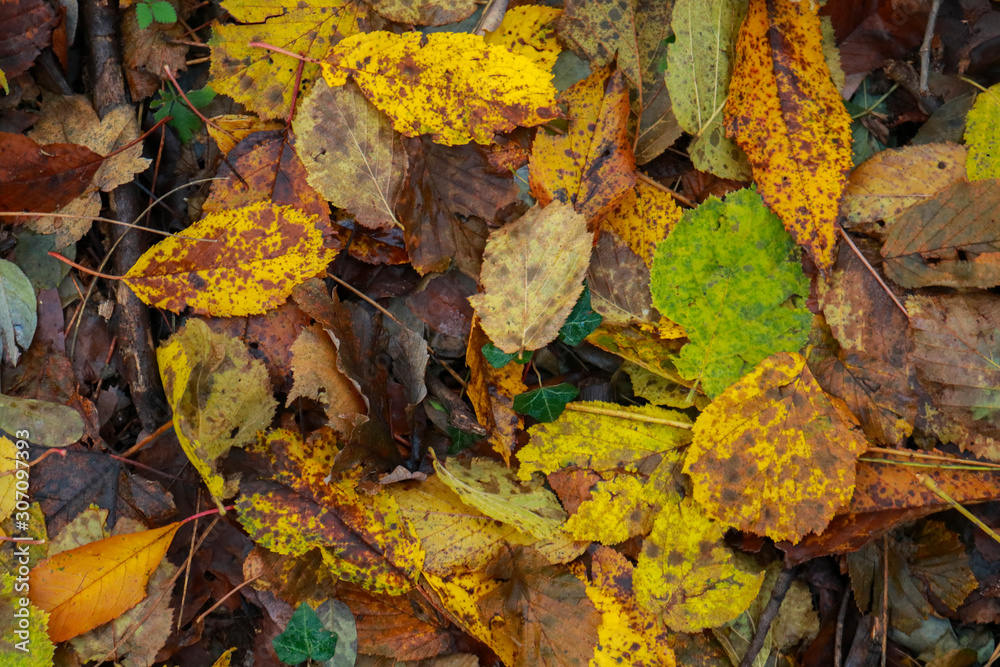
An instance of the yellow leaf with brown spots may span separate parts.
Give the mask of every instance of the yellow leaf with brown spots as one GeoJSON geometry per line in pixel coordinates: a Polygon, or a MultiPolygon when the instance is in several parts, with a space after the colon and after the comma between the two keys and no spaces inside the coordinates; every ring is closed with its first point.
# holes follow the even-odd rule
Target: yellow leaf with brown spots
{"type": "Polygon", "coordinates": [[[262,42],[317,60],[324,58],[336,42],[367,28],[370,12],[368,4],[353,0],[274,0],[267,2],[252,0],[225,0],[221,5],[238,24],[215,25],[210,42],[212,59],[209,84],[215,92],[227,95],[265,119],[284,118],[289,114],[293,95],[304,93],[319,73],[318,65],[265,49],[248,46],[252,42],[262,42]],[[302,65],[301,84],[296,92],[297,68],[302,65]]]}
{"type": "Polygon", "coordinates": [[[594,72],[586,79],[574,85],[561,96],[560,101],[567,104],[569,120],[566,135],[554,135],[540,131],[536,134],[529,163],[531,194],[543,205],[556,201],[572,204],[590,222],[598,220],[612,210],[628,193],[635,182],[635,159],[628,131],[629,105],[628,89],[621,71],[605,67],[594,72]]]}
{"type": "Polygon", "coordinates": [[[566,204],[554,203],[543,209],[537,205],[516,221],[493,232],[487,241],[480,279],[484,292],[470,297],[469,301],[480,318],[482,327],[496,347],[507,353],[537,350],[554,340],[583,290],[583,277],[588,267],[593,235],[588,232],[585,219],[566,204]]]}
{"type": "Polygon", "coordinates": [[[483,36],[486,43],[503,47],[514,53],[527,57],[536,63],[540,69],[551,72],[561,50],[553,23],[563,11],[559,8],[536,5],[523,5],[508,10],[504,15],[503,21],[497,29],[483,36]]]}
{"type": "Polygon", "coordinates": [[[764,573],[755,573],[739,564],[723,541],[726,525],[711,520],[690,498],[675,497],[667,503],[657,517],[651,533],[644,542],[633,577],[636,599],[641,607],[660,616],[671,629],[681,632],[694,632],[719,626],[735,618],[750,606],[760,589],[764,573]]]}
{"type": "Polygon", "coordinates": [[[602,228],[614,232],[641,258],[647,267],[651,267],[657,244],[667,236],[681,217],[682,211],[671,196],[663,189],[641,179],[635,184],[634,188],[601,223],[602,228]]]}
{"type": "Polygon", "coordinates": [[[503,457],[505,464],[509,465],[512,445],[515,441],[517,431],[523,427],[523,419],[513,409],[513,398],[527,391],[527,387],[522,380],[523,366],[516,364],[507,364],[498,370],[489,364],[482,353],[482,347],[490,341],[474,315],[465,361],[470,373],[467,392],[478,419],[488,430],[488,439],[494,450],[503,457]]]}
{"type": "Polygon", "coordinates": [[[447,145],[461,145],[472,141],[490,145],[495,134],[523,126],[537,126],[558,116],[550,73],[542,70],[530,59],[499,46],[488,45],[480,36],[461,33],[406,33],[401,35],[379,31],[354,36],[339,42],[322,65],[324,78],[331,88],[344,85],[350,76],[376,108],[388,115],[397,131],[409,138],[428,133],[435,142],[447,145]]]}
{"type": "Polygon", "coordinates": [[[850,118],[833,81],[823,53],[821,23],[817,14],[817,3],[793,0],[752,0],[737,42],[737,52],[726,111],[726,130],[747,154],[761,195],[799,245],[806,248],[821,271],[830,270],[835,260],[835,225],[839,201],[852,165],[850,118]]]}
{"type": "Polygon", "coordinates": [[[182,236],[169,237],[148,250],[122,279],[146,304],[178,313],[189,305],[195,313],[222,316],[242,316],[264,313],[282,304],[295,286],[323,271],[337,252],[323,246],[330,229],[314,215],[308,215],[293,207],[259,203],[241,208],[208,215],[185,230],[182,236]]]}
{"type": "Polygon", "coordinates": [[[841,400],[827,395],[818,384],[800,354],[783,352],[769,357],[716,398],[695,421],[693,442],[687,453],[684,470],[692,478],[695,499],[715,519],[739,529],[779,540],[797,541],[811,532],[821,533],[837,510],[849,503],[854,490],[856,458],[868,447],[855,419],[841,400]]]}

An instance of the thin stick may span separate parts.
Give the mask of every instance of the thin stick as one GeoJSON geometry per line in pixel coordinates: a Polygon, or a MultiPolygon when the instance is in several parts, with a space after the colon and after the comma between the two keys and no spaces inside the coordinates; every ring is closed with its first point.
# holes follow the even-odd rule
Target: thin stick
{"type": "Polygon", "coordinates": [[[996,542],[1000,543],[1000,536],[982,521],[942,489],[928,476],[921,474],[915,474],[919,481],[936,495],[945,501],[953,508],[972,522],[996,542]]]}
{"type": "Polygon", "coordinates": [[[889,574],[888,559],[888,532],[883,537],[883,592],[881,616],[882,631],[881,644],[881,667],[886,667],[888,624],[888,578],[889,574]]]}
{"type": "MultiPolygon", "coordinates": [[[[130,228],[143,230],[148,232],[166,237],[174,237],[197,241],[212,242],[218,242],[218,239],[201,238],[172,233],[146,227],[140,225],[97,216],[88,216],[82,215],[45,212],[27,211],[22,212],[0,212],[0,216],[20,217],[21,216],[40,216],[68,219],[85,219],[94,222],[104,222],[130,228]]],[[[223,180],[221,179],[211,179],[214,180],[223,180]]]]}
{"type": "Polygon", "coordinates": [[[928,83],[930,66],[930,53],[937,19],[941,4],[941,0],[933,0],[926,27],[922,44],[920,49],[921,63],[919,82],[919,92],[923,95],[930,95],[928,83]]]}
{"type": "Polygon", "coordinates": [[[150,443],[154,441],[173,427],[173,421],[171,420],[165,423],[154,432],[141,440],[136,442],[137,443],[120,455],[124,458],[129,458],[150,443]]]}
{"type": "Polygon", "coordinates": [[[846,240],[858,258],[860,259],[867,269],[896,305],[907,318],[909,317],[908,312],[901,302],[897,298],[863,255],[843,228],[838,223],[837,228],[842,237],[846,240]]]}
{"type": "MultiPolygon", "coordinates": [[[[966,460],[950,456],[930,454],[923,452],[918,452],[910,450],[899,450],[887,448],[875,447],[870,447],[866,452],[874,452],[883,453],[889,455],[895,455],[954,463],[969,464],[966,460]]],[[[975,465],[982,468],[991,468],[1000,469],[1000,463],[984,462],[977,462],[969,465],[975,465]]]]}
{"type": "Polygon", "coordinates": [[[264,575],[258,575],[248,580],[247,580],[240,584],[218,601],[211,607],[200,615],[195,621],[195,625],[202,622],[206,617],[232,595],[236,593],[244,587],[252,583],[264,575]]]}
{"type": "Polygon", "coordinates": [[[478,23],[472,32],[473,34],[482,36],[499,28],[503,21],[504,16],[507,10],[509,0],[490,0],[484,10],[478,23]]]}
{"type": "Polygon", "coordinates": [[[265,49],[307,62],[315,64],[321,64],[322,61],[306,56],[301,55],[264,42],[253,41],[248,43],[249,47],[261,48],[265,49]]]}
{"type": "Polygon", "coordinates": [[[834,657],[833,667],[841,667],[842,661],[842,652],[844,625],[846,618],[846,614],[851,593],[851,589],[847,587],[844,593],[838,612],[837,622],[835,634],[834,657]]]}
{"type": "Polygon", "coordinates": [[[740,667],[750,667],[763,647],[772,624],[778,613],[781,605],[793,581],[797,568],[783,569],[778,575],[772,590],[770,599],[759,617],[756,630],[746,651],[740,663],[740,667]]]}
{"type": "Polygon", "coordinates": [[[599,415],[617,417],[630,420],[665,425],[690,430],[693,428],[693,424],[646,415],[639,413],[634,413],[623,410],[618,410],[595,407],[585,402],[572,402],[566,404],[565,409],[567,410],[599,415]]]}
{"type": "Polygon", "coordinates": [[[670,195],[687,206],[695,209],[698,205],[684,196],[661,184],[643,173],[639,172],[637,175],[638,180],[640,180],[670,195]]]}

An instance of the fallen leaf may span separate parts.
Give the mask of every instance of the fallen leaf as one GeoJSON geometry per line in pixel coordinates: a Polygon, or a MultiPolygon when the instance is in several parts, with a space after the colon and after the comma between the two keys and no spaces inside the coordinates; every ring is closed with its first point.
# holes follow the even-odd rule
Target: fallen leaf
{"type": "Polygon", "coordinates": [[[968,147],[968,158],[966,164],[970,181],[1000,178],[1000,144],[989,128],[996,126],[1000,119],[1000,85],[994,85],[977,96],[975,103],[968,113],[966,121],[965,142],[968,147]]]}
{"type": "MultiPolygon", "coordinates": [[[[0,197],[0,211],[15,211],[52,212],[67,204],[84,192],[103,161],[102,157],[84,146],[60,143],[41,146],[23,135],[0,132],[0,180],[5,184],[0,197]]],[[[5,218],[5,222],[18,222],[18,218],[5,218]]]]}
{"type": "Polygon", "coordinates": [[[557,337],[559,341],[571,347],[579,346],[603,321],[603,317],[591,308],[591,291],[585,282],[584,289],[560,330],[557,337]]]}
{"type": "Polygon", "coordinates": [[[417,25],[437,26],[461,21],[472,15],[476,9],[475,0],[372,0],[372,7],[378,14],[392,21],[417,25]]]}
{"type": "Polygon", "coordinates": [[[658,322],[661,316],[651,304],[649,268],[638,255],[625,245],[614,232],[605,231],[601,235],[593,251],[587,273],[587,283],[592,294],[593,307],[610,325],[649,324],[658,322]]]}
{"type": "Polygon", "coordinates": [[[522,380],[522,367],[516,364],[510,364],[498,369],[491,365],[485,358],[481,350],[489,341],[478,321],[474,318],[469,338],[465,361],[470,370],[468,386],[468,396],[480,423],[486,426],[490,443],[494,450],[502,456],[505,463],[509,463],[512,447],[516,433],[523,425],[523,420],[513,409],[514,397],[528,390],[522,380]]]}
{"type": "Polygon", "coordinates": [[[239,316],[262,313],[283,303],[296,285],[323,271],[337,252],[324,248],[324,236],[329,230],[315,217],[289,206],[280,206],[262,203],[208,215],[186,229],[183,236],[169,237],[148,250],[122,279],[145,303],[178,313],[190,305],[195,313],[230,316],[239,316]]]}
{"type": "Polygon", "coordinates": [[[697,379],[712,398],[768,356],[777,352],[798,350],[806,341],[811,316],[794,298],[809,295],[808,282],[797,259],[797,251],[775,215],[764,206],[759,196],[749,189],[731,193],[724,201],[711,197],[695,210],[686,211],[670,236],[658,246],[651,273],[653,304],[664,316],[681,325],[690,340],[675,361],[678,370],[686,379],[697,379]]]}
{"type": "Polygon", "coordinates": [[[722,113],[728,94],[738,31],[746,12],[746,4],[735,0],[676,0],[672,12],[672,26],[676,40],[667,47],[666,85],[670,93],[673,113],[681,127],[695,138],[687,149],[694,165],[698,170],[737,180],[750,180],[750,169],[746,156],[733,140],[726,137],[722,113]]]}
{"type": "Polygon", "coordinates": [[[152,530],[111,537],[60,553],[39,563],[31,570],[29,594],[32,604],[49,613],[48,636],[56,643],[70,639],[117,617],[140,602],[146,595],[147,582],[166,552],[175,533],[181,525],[177,522],[152,530]]]}
{"type": "Polygon", "coordinates": [[[841,400],[830,397],[819,388],[801,355],[781,352],[763,361],[750,373],[724,391],[696,420],[693,431],[694,439],[686,455],[684,471],[692,477],[694,499],[704,507],[708,515],[725,524],[778,540],[796,541],[811,532],[820,533],[837,511],[849,502],[854,491],[856,458],[869,446],[857,430],[857,423],[841,400]]]}
{"type": "Polygon", "coordinates": [[[822,48],[822,33],[816,5],[790,0],[752,0],[737,41],[737,54],[725,113],[727,133],[746,151],[762,196],[798,243],[806,248],[818,267],[825,272],[835,262],[835,222],[838,212],[838,203],[852,166],[850,118],[832,81],[822,48]]]}
{"type": "Polygon", "coordinates": [[[248,0],[226,0],[221,7],[242,24],[215,26],[209,44],[212,50],[209,84],[217,93],[228,95],[264,119],[285,118],[289,113],[293,96],[303,94],[319,73],[320,66],[261,48],[248,46],[252,42],[267,43],[313,59],[324,59],[333,44],[368,27],[370,8],[365,4],[352,0],[315,0],[261,4],[248,0]],[[303,67],[300,86],[296,91],[296,72],[301,63],[303,67]]]}
{"type": "Polygon", "coordinates": [[[667,502],[657,517],[651,533],[644,542],[633,577],[637,602],[647,611],[662,615],[663,620],[671,629],[682,632],[695,632],[723,624],[741,614],[755,598],[763,580],[763,572],[757,574],[738,564],[723,542],[725,526],[712,520],[688,499],[675,498],[667,502]]]}
{"type": "Polygon", "coordinates": [[[84,437],[84,423],[79,413],[70,407],[56,403],[0,394],[0,430],[13,435],[22,429],[36,435],[33,439],[30,435],[25,439],[46,447],[68,447],[84,437]]]}
{"type": "Polygon", "coordinates": [[[3,351],[3,356],[12,366],[16,366],[20,357],[20,350],[27,350],[34,336],[37,324],[36,302],[34,290],[29,280],[18,266],[6,260],[0,260],[0,338],[0,345],[3,351]]]}
{"type": "Polygon", "coordinates": [[[996,221],[995,210],[1000,201],[996,191],[997,179],[967,182],[963,179],[952,182],[933,198],[914,205],[905,211],[892,226],[881,252],[887,277],[906,288],[935,286],[989,288],[1000,284],[1000,229],[996,221]]]}
{"type": "Polygon", "coordinates": [[[290,406],[297,397],[306,397],[323,403],[326,410],[329,425],[340,435],[346,439],[353,429],[353,423],[341,415],[363,414],[367,413],[367,405],[352,382],[338,368],[336,347],[330,336],[317,325],[303,329],[291,348],[294,384],[285,404],[290,406]]]}
{"type": "Polygon", "coordinates": [[[628,93],[621,71],[602,68],[564,93],[559,100],[568,105],[569,124],[565,135],[548,135],[541,131],[536,134],[529,163],[531,193],[543,206],[553,201],[570,204],[590,222],[598,220],[610,211],[628,192],[635,182],[635,162],[627,130],[628,112],[628,93]]]}
{"type": "Polygon", "coordinates": [[[309,183],[336,207],[348,210],[362,226],[375,228],[401,225],[394,215],[394,209],[404,182],[407,160],[401,138],[392,128],[387,118],[371,105],[353,84],[331,89],[324,81],[317,81],[296,114],[293,127],[300,138],[297,150],[308,175],[309,183]]]}
{"type": "Polygon", "coordinates": [[[562,9],[539,5],[523,5],[507,9],[505,13],[501,25],[495,30],[484,35],[484,41],[489,44],[503,47],[510,51],[531,59],[541,70],[551,72],[561,49],[556,36],[554,21],[561,15],[562,9]]]}
{"type": "Polygon", "coordinates": [[[164,78],[164,67],[169,67],[170,71],[175,73],[187,69],[186,63],[189,45],[177,42],[184,40],[187,35],[185,26],[177,22],[170,26],[160,25],[155,29],[141,29],[135,11],[121,11],[121,24],[122,56],[125,67],[125,74],[132,100],[138,102],[151,96],[160,89],[164,78]]]}
{"type": "Polygon", "coordinates": [[[56,11],[43,0],[21,0],[0,3],[0,69],[5,74],[4,87],[6,92],[6,81],[19,76],[29,69],[42,49],[50,45],[52,32],[59,21],[56,11]]]}
{"type": "Polygon", "coordinates": [[[485,252],[481,280],[485,291],[470,298],[485,331],[496,346],[507,353],[539,349],[554,340],[583,289],[582,283],[593,237],[587,230],[585,218],[566,204],[554,203],[543,209],[536,205],[522,217],[491,234],[485,252]]]}
{"type": "Polygon", "coordinates": [[[283,125],[276,121],[263,121],[256,116],[244,114],[225,114],[210,118],[206,128],[210,137],[215,141],[218,148],[222,154],[227,155],[242,141],[252,134],[282,129],[283,125]]]}
{"type": "Polygon", "coordinates": [[[542,422],[552,421],[558,417],[565,408],[566,404],[576,398],[579,394],[579,390],[573,385],[566,383],[562,383],[557,385],[537,388],[514,397],[513,409],[522,414],[526,414],[542,422]]]}
{"type": "Polygon", "coordinates": [[[212,332],[202,320],[190,319],[181,329],[157,350],[157,360],[168,402],[173,410],[173,421],[177,437],[186,455],[201,475],[218,506],[222,508],[222,501],[237,493],[239,476],[224,477],[218,470],[218,464],[233,447],[242,447],[254,439],[257,432],[269,426],[276,406],[264,366],[260,361],[251,359],[242,343],[235,339],[212,332]]]}
{"type": "Polygon", "coordinates": [[[669,193],[645,180],[638,180],[635,185],[633,191],[625,196],[614,210],[601,223],[602,229],[612,231],[620,237],[634,253],[640,257],[647,267],[651,267],[657,244],[665,239],[680,219],[682,211],[669,193]]]}
{"type": "Polygon", "coordinates": [[[389,116],[394,128],[406,137],[430,134],[433,141],[447,145],[459,145],[473,141],[489,145],[495,133],[508,131],[518,126],[536,126],[556,117],[555,90],[550,83],[551,75],[541,70],[529,59],[496,46],[487,45],[481,37],[462,33],[407,33],[400,35],[382,31],[349,36],[334,47],[323,65],[323,76],[331,87],[343,86],[350,75],[373,105],[389,116]]]}
{"type": "Polygon", "coordinates": [[[21,654],[19,660],[22,667],[48,667],[53,664],[55,648],[47,633],[48,615],[34,604],[20,605],[23,591],[16,591],[17,582],[15,573],[5,572],[0,575],[0,599],[6,608],[5,616],[11,619],[6,628],[0,636],[0,649],[7,655],[17,655],[17,645],[23,640],[15,633],[19,631],[26,632],[32,640],[29,650],[21,654]],[[12,622],[15,609],[25,608],[22,617],[25,622],[23,630],[12,622]]]}

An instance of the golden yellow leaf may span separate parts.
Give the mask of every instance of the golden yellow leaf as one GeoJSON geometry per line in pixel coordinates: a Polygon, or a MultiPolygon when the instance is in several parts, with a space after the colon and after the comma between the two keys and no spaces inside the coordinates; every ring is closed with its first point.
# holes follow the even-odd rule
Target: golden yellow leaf
{"type": "Polygon", "coordinates": [[[806,248],[821,271],[831,269],[836,257],[835,223],[840,198],[852,165],[850,118],[835,87],[823,53],[821,25],[816,2],[789,0],[752,0],[737,42],[737,53],[726,110],[726,131],[748,155],[761,196],[779,217],[798,244],[806,248]]]}
{"type": "Polygon", "coordinates": [[[264,313],[283,303],[295,286],[322,272],[337,252],[325,247],[324,235],[329,229],[315,217],[290,206],[279,206],[263,202],[236,209],[208,215],[185,230],[183,236],[169,237],[148,250],[124,276],[123,281],[147,304],[178,313],[190,305],[195,313],[225,316],[240,316],[264,313]]]}
{"type": "Polygon", "coordinates": [[[267,370],[262,362],[251,358],[245,346],[237,339],[213,332],[202,320],[192,319],[157,350],[157,360],[168,402],[173,410],[175,432],[184,452],[201,475],[220,509],[223,500],[234,495],[238,487],[238,476],[226,478],[216,469],[217,462],[224,457],[232,447],[241,447],[255,438],[257,431],[268,427],[277,405],[272,395],[267,370]]]}
{"type": "Polygon", "coordinates": [[[336,207],[346,209],[355,216],[357,222],[367,227],[402,227],[393,211],[402,188],[407,165],[407,158],[400,135],[392,129],[388,119],[375,108],[353,84],[332,89],[321,79],[315,83],[296,115],[293,126],[298,137],[297,152],[308,174],[307,181],[336,207]]]}
{"type": "Polygon", "coordinates": [[[684,470],[692,478],[695,499],[714,518],[727,525],[779,540],[797,541],[810,532],[821,533],[836,511],[850,501],[854,491],[856,458],[868,447],[855,419],[840,399],[829,396],[820,388],[806,364],[805,358],[797,353],[777,353],[762,361],[755,369],[722,392],[697,419],[694,426],[694,439],[687,453],[684,470]]]}
{"type": "Polygon", "coordinates": [[[761,585],[764,573],[754,573],[740,566],[724,543],[725,525],[713,521],[688,498],[681,500],[677,497],[667,503],[656,519],[652,532],[645,541],[633,576],[636,598],[641,606],[649,611],[660,614],[667,625],[678,632],[693,632],[722,625],[742,613],[753,601],[761,585]]]}
{"type": "Polygon", "coordinates": [[[532,60],[542,70],[551,72],[561,50],[554,26],[550,24],[558,18],[562,12],[560,8],[537,5],[522,5],[508,10],[504,15],[503,21],[497,29],[485,35],[484,39],[487,44],[503,47],[510,51],[524,56],[532,60]]]}
{"type": "Polygon", "coordinates": [[[238,143],[251,134],[258,132],[284,128],[283,124],[276,121],[264,121],[256,116],[241,114],[226,114],[211,118],[211,123],[206,126],[210,136],[216,143],[222,155],[228,154],[238,143]]]}
{"type": "Polygon", "coordinates": [[[461,21],[472,15],[476,10],[476,0],[372,0],[370,4],[378,14],[394,22],[421,25],[438,26],[461,21]]]}
{"type": "Polygon", "coordinates": [[[29,595],[33,604],[49,613],[49,637],[56,643],[72,638],[117,617],[140,602],[146,595],[146,584],[163,557],[181,523],[177,522],[156,529],[112,537],[62,552],[39,563],[31,570],[29,595]]]}
{"type": "Polygon", "coordinates": [[[598,70],[565,92],[559,100],[568,105],[569,124],[565,135],[551,135],[541,131],[536,134],[529,163],[531,193],[543,206],[554,200],[570,204],[590,222],[600,219],[624,198],[635,183],[635,161],[628,131],[629,107],[628,90],[622,72],[605,67],[598,70]]]}
{"type": "Polygon", "coordinates": [[[602,228],[614,232],[641,258],[647,267],[651,267],[657,244],[668,235],[681,216],[682,210],[668,193],[644,180],[640,180],[635,184],[634,188],[601,223],[602,228]]]}
{"type": "Polygon", "coordinates": [[[516,432],[523,427],[523,419],[513,409],[513,398],[527,391],[527,387],[522,380],[523,366],[516,364],[508,364],[498,370],[487,362],[482,353],[482,347],[490,341],[474,315],[466,355],[466,363],[470,372],[467,392],[478,419],[487,429],[489,441],[495,451],[503,457],[505,463],[509,465],[512,444],[515,440],[516,432]]]}
{"type": "Polygon", "coordinates": [[[583,290],[582,281],[589,262],[592,236],[588,231],[584,217],[565,204],[555,203],[543,208],[537,205],[516,221],[493,232],[487,242],[480,279],[485,291],[468,298],[479,317],[483,328],[496,347],[507,353],[538,349],[553,341],[583,290]]]}
{"type": "Polygon", "coordinates": [[[209,84],[215,92],[227,95],[265,119],[284,118],[288,116],[295,91],[296,74],[299,64],[303,66],[300,93],[304,93],[319,72],[319,66],[262,48],[250,47],[251,42],[267,43],[312,59],[323,59],[337,41],[367,28],[370,11],[368,4],[355,0],[280,0],[263,3],[252,0],[225,0],[221,5],[240,25],[215,25],[209,44],[213,50],[209,84]]]}
{"type": "Polygon", "coordinates": [[[530,59],[498,46],[487,45],[482,37],[463,33],[407,33],[400,35],[379,31],[354,36],[339,42],[322,65],[324,78],[331,87],[343,86],[349,77],[353,78],[370,101],[390,118],[395,129],[407,137],[430,134],[435,142],[451,146],[471,142],[491,144],[494,134],[522,126],[539,125],[556,117],[555,93],[550,74],[538,68],[530,59]]]}

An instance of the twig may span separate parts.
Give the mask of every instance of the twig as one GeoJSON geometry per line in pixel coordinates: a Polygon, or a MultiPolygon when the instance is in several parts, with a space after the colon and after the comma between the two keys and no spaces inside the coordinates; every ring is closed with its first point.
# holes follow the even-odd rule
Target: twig
{"type": "Polygon", "coordinates": [[[504,16],[507,10],[509,0],[490,0],[484,10],[482,15],[473,32],[476,35],[484,35],[499,28],[503,21],[504,16]]]}
{"type": "Polygon", "coordinates": [[[698,205],[684,196],[656,181],[643,173],[639,172],[637,175],[638,180],[640,180],[668,194],[687,206],[695,209],[698,205]]]}
{"type": "Polygon", "coordinates": [[[635,413],[624,410],[618,410],[596,407],[584,402],[572,402],[565,405],[566,410],[606,416],[617,417],[629,420],[649,423],[660,424],[690,430],[693,428],[693,424],[678,421],[655,417],[639,413],[635,413]]]}
{"type": "Polygon", "coordinates": [[[841,667],[842,663],[842,654],[844,626],[846,615],[851,594],[851,588],[847,587],[842,598],[838,613],[835,636],[834,655],[833,667],[841,667]]]}
{"type": "Polygon", "coordinates": [[[841,235],[850,246],[855,254],[862,262],[867,269],[896,305],[907,318],[909,317],[908,312],[901,302],[897,298],[863,255],[843,228],[837,222],[837,229],[841,235]]]}
{"type": "Polygon", "coordinates": [[[939,497],[949,504],[953,508],[972,522],[996,542],[1000,543],[1000,536],[993,530],[956,500],[938,486],[932,479],[925,475],[921,474],[916,474],[917,479],[926,487],[939,497]]]}
{"type": "Polygon", "coordinates": [[[888,613],[888,578],[889,574],[888,557],[889,546],[888,543],[888,533],[883,536],[883,591],[881,615],[882,634],[881,641],[881,667],[886,667],[887,655],[888,613]]]}
{"type": "Polygon", "coordinates": [[[172,419],[165,423],[154,432],[137,442],[129,449],[120,455],[124,458],[129,458],[150,443],[154,441],[173,427],[173,423],[172,419]]]}
{"type": "Polygon", "coordinates": [[[772,590],[770,600],[759,617],[755,633],[740,663],[740,667],[750,667],[763,647],[772,622],[777,615],[781,605],[793,581],[797,567],[781,570],[778,575],[772,590]]]}
{"type": "Polygon", "coordinates": [[[919,90],[922,95],[930,95],[928,84],[929,73],[930,67],[930,53],[937,19],[941,4],[941,0],[933,0],[922,44],[920,48],[921,64],[919,83],[919,90]]]}

